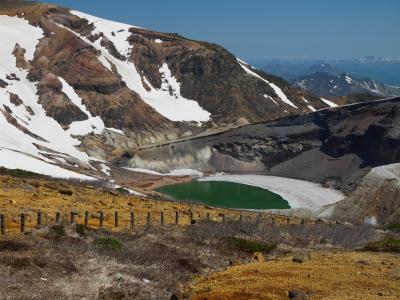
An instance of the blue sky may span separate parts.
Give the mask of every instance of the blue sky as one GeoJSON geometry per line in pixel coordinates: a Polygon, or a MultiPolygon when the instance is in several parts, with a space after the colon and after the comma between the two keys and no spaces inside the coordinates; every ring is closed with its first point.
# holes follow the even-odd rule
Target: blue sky
{"type": "Polygon", "coordinates": [[[164,32],[176,32],[193,39],[204,40],[221,44],[236,55],[248,60],[259,60],[273,58],[329,58],[353,58],[368,55],[373,55],[391,58],[400,57],[400,0],[254,0],[115,0],[111,1],[99,0],[50,0],[48,1],[102,17],[164,32]]]}

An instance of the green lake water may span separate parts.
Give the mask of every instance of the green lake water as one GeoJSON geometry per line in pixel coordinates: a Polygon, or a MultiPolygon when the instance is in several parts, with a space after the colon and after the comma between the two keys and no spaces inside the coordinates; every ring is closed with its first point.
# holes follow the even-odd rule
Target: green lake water
{"type": "Polygon", "coordinates": [[[161,187],[156,190],[160,193],[166,195],[174,199],[184,201],[194,201],[213,206],[229,208],[258,209],[286,209],[290,207],[287,201],[280,196],[265,189],[261,188],[237,183],[213,181],[198,181],[194,180],[190,182],[161,187]]]}

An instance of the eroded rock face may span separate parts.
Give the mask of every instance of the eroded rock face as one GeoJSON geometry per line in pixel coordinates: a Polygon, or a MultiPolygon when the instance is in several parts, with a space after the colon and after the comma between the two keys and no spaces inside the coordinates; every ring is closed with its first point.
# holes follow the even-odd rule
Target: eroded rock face
{"type": "Polygon", "coordinates": [[[38,84],[38,88],[39,102],[43,107],[46,111],[46,115],[50,116],[56,120],[62,125],[66,127],[72,123],[72,122],[86,120],[88,119],[87,115],[80,110],[77,106],[73,104],[66,94],[62,93],[62,83],[55,75],[51,73],[47,73],[38,84]]]}
{"type": "Polygon", "coordinates": [[[27,69],[29,68],[29,63],[25,60],[25,56],[26,50],[22,48],[21,48],[19,44],[16,44],[14,50],[12,54],[15,56],[16,60],[16,65],[18,68],[27,69]]]}
{"type": "Polygon", "coordinates": [[[398,224],[400,219],[398,218],[400,214],[400,164],[393,164],[375,168],[370,171],[364,178],[357,189],[348,197],[337,204],[331,217],[335,219],[347,221],[360,225],[362,224],[373,225],[373,226],[380,225],[398,224]]]}

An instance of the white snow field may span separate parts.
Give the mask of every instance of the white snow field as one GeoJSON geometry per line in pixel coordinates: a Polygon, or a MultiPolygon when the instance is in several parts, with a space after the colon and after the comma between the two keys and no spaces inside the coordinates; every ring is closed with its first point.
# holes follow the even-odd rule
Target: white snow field
{"type": "Polygon", "coordinates": [[[306,208],[312,210],[317,210],[326,205],[338,202],[344,198],[344,195],[340,192],[336,190],[325,188],[320,185],[306,181],[287,178],[274,176],[260,175],[239,175],[217,174],[217,175],[201,178],[197,180],[202,181],[221,181],[239,183],[267,189],[279,195],[289,202],[290,208],[306,208]]]}
{"type": "MultiPolygon", "coordinates": [[[[188,99],[182,96],[180,90],[180,84],[172,74],[166,62],[160,66],[159,70],[162,81],[162,85],[160,89],[154,88],[146,78],[141,76],[132,62],[119,60],[112,56],[100,43],[100,38],[93,43],[83,36],[79,36],[86,42],[101,51],[99,59],[105,67],[112,71],[110,62],[116,66],[117,71],[127,85],[129,89],[138,93],[145,102],[152,107],[163,116],[173,121],[191,121],[199,123],[210,120],[210,113],[203,109],[196,101],[188,99]],[[145,82],[151,91],[146,90],[143,84],[145,82]],[[172,95],[169,91],[172,90],[172,95]]],[[[113,22],[76,11],[71,11],[72,14],[85,19],[94,24],[95,28],[94,33],[103,32],[106,38],[112,41],[119,52],[125,55],[129,55],[131,47],[127,40],[130,35],[129,28],[136,27],[130,25],[113,22]]],[[[63,26],[58,24],[60,26],[78,35],[78,34],[63,26]]]]}

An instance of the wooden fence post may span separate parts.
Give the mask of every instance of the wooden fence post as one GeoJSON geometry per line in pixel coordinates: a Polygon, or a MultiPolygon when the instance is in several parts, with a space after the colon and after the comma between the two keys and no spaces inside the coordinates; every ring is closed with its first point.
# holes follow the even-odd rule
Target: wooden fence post
{"type": "Polygon", "coordinates": [[[84,227],[87,228],[88,228],[89,218],[89,212],[87,211],[85,211],[84,216],[84,227]]]}
{"type": "Polygon", "coordinates": [[[71,224],[74,224],[76,221],[76,217],[77,213],[75,212],[71,212],[70,215],[70,220],[71,224]]]}
{"type": "Polygon", "coordinates": [[[290,224],[290,219],[288,216],[286,219],[286,225],[289,226],[290,224]]]}
{"type": "Polygon", "coordinates": [[[275,226],[276,224],[276,222],[275,217],[272,217],[272,226],[275,226]]]}
{"type": "Polygon", "coordinates": [[[194,221],[193,218],[193,213],[191,210],[189,216],[190,225],[191,225],[195,224],[192,222],[194,221]]]}
{"type": "Polygon", "coordinates": [[[224,224],[226,220],[225,215],[226,214],[222,214],[222,221],[224,224]]]}
{"type": "Polygon", "coordinates": [[[1,235],[5,235],[6,234],[6,230],[5,217],[2,213],[0,216],[0,233],[1,235]]]}
{"type": "Polygon", "coordinates": [[[20,232],[23,233],[25,232],[25,214],[21,213],[20,218],[20,232]]]}
{"type": "Polygon", "coordinates": [[[130,216],[131,227],[134,227],[135,221],[135,216],[133,211],[132,213],[131,211],[130,216]]]}
{"type": "Polygon", "coordinates": [[[211,219],[210,214],[211,213],[207,213],[207,220],[210,220],[211,219]]]}
{"type": "Polygon", "coordinates": [[[179,225],[179,213],[177,210],[175,213],[175,225],[179,225]]]}
{"type": "Polygon", "coordinates": [[[118,211],[115,211],[114,216],[114,223],[116,229],[119,225],[119,218],[118,211]]]}
{"type": "Polygon", "coordinates": [[[162,227],[164,224],[164,214],[162,211],[160,214],[160,223],[162,227]]]}
{"type": "Polygon", "coordinates": [[[239,219],[239,223],[242,224],[243,220],[243,215],[240,215],[239,219]]]}
{"type": "Polygon", "coordinates": [[[99,227],[102,228],[103,227],[104,215],[103,211],[100,211],[99,222],[99,227]]]}
{"type": "Polygon", "coordinates": [[[56,224],[60,224],[61,218],[61,213],[60,212],[56,212],[56,217],[55,222],[56,224]]]}
{"type": "Polygon", "coordinates": [[[42,213],[40,210],[37,214],[37,227],[40,227],[42,224],[42,213]]]}
{"type": "Polygon", "coordinates": [[[147,212],[147,226],[150,226],[151,224],[151,213],[149,212],[147,212]]]}

